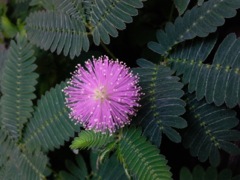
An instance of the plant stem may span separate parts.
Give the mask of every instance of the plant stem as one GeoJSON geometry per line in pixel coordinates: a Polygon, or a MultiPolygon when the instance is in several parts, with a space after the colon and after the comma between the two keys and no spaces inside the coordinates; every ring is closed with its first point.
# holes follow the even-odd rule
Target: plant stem
{"type": "Polygon", "coordinates": [[[111,52],[107,46],[101,41],[101,45],[108,54],[115,60],[117,59],[115,55],[111,52]]]}
{"type": "Polygon", "coordinates": [[[175,7],[174,4],[173,2],[171,8],[168,21],[172,21],[174,10],[175,7]]]}

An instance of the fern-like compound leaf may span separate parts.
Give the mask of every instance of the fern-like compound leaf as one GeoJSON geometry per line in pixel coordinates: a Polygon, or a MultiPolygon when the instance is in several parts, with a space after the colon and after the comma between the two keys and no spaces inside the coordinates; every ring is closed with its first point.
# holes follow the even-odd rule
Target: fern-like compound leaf
{"type": "Polygon", "coordinates": [[[67,108],[64,103],[65,102],[64,95],[62,90],[67,84],[63,82],[50,90],[38,101],[38,104],[32,118],[30,120],[26,127],[26,131],[25,132],[23,141],[27,148],[32,149],[41,147],[45,151],[52,150],[59,147],[64,144],[64,141],[67,141],[70,137],[74,136],[74,132],[80,132],[80,126],[73,123],[69,118],[69,113],[67,108]]]}
{"type": "Polygon", "coordinates": [[[20,3],[24,3],[29,1],[31,0],[14,0],[15,3],[19,4],[20,3]]]}
{"type": "Polygon", "coordinates": [[[124,23],[131,23],[132,21],[132,16],[137,16],[138,12],[136,8],[140,8],[143,7],[141,0],[125,0],[121,1],[117,0],[96,0],[93,5],[92,8],[90,20],[91,30],[92,36],[93,34],[93,39],[95,44],[98,45],[100,44],[100,40],[107,44],[110,42],[110,35],[114,37],[118,37],[118,33],[117,29],[118,29],[122,30],[126,28],[124,23]]]}
{"type": "Polygon", "coordinates": [[[7,58],[3,69],[2,76],[2,88],[1,111],[1,118],[2,116],[1,124],[7,131],[10,136],[15,139],[21,138],[23,126],[32,115],[31,114],[33,110],[32,105],[33,105],[32,101],[35,97],[34,93],[36,82],[37,84],[36,78],[39,76],[33,71],[38,67],[34,64],[35,58],[33,54],[32,46],[29,44],[25,38],[19,36],[16,42],[12,40],[10,46],[7,58]]]}
{"type": "Polygon", "coordinates": [[[128,180],[127,176],[126,175],[123,167],[118,160],[115,153],[112,156],[107,159],[105,159],[93,173],[94,175],[92,179],[95,180],[101,179],[108,180],[113,180],[111,179],[118,180],[128,180]],[[111,169],[111,171],[108,170],[111,169]]]}
{"type": "Polygon", "coordinates": [[[4,166],[13,152],[13,151],[15,148],[15,141],[14,141],[8,137],[6,132],[1,128],[0,129],[0,145],[1,143],[0,150],[0,172],[4,166]]]}
{"type": "Polygon", "coordinates": [[[70,180],[68,179],[75,180],[83,180],[87,179],[88,173],[86,164],[82,156],[80,154],[75,157],[75,161],[66,160],[65,164],[68,171],[60,171],[59,175],[59,179],[62,180],[70,180]]]}
{"type": "Polygon", "coordinates": [[[10,139],[3,129],[0,128],[0,145],[1,143],[0,150],[0,179],[11,179],[15,180],[22,179],[44,179],[46,174],[45,173],[46,165],[48,160],[46,156],[42,152],[38,151],[31,153],[26,150],[21,150],[17,144],[18,143],[14,140],[10,139]]]}
{"type": "Polygon", "coordinates": [[[224,40],[218,49],[214,57],[211,69],[208,74],[206,83],[204,88],[205,92],[199,95],[200,97],[205,95],[207,100],[209,103],[213,102],[217,105],[221,105],[225,102],[229,107],[233,107],[237,104],[240,104],[240,75],[239,77],[240,71],[240,39],[237,39],[235,34],[229,34],[224,40]]]}
{"type": "Polygon", "coordinates": [[[2,73],[4,65],[5,60],[6,62],[7,56],[7,50],[5,49],[0,49],[0,93],[1,91],[2,77],[2,73]]]}
{"type": "Polygon", "coordinates": [[[89,131],[81,131],[83,132],[79,133],[79,137],[76,137],[72,143],[70,147],[73,149],[77,149],[92,148],[100,148],[107,145],[109,143],[114,141],[114,136],[107,133],[105,134],[100,133],[102,132],[95,132],[91,130],[87,130],[89,131]]]}
{"type": "MultiPolygon", "coordinates": [[[[214,47],[216,43],[217,39],[215,35],[211,35],[206,38],[196,38],[193,40],[182,43],[177,46],[174,51],[170,53],[169,58],[169,62],[173,70],[176,70],[176,73],[178,76],[186,72],[188,72],[188,64],[194,64],[195,61],[197,63],[195,64],[200,64],[205,61],[211,52],[214,47]]],[[[188,74],[188,76],[184,76],[182,80],[184,84],[188,82],[188,78],[192,78],[193,74],[188,74]]],[[[195,81],[193,80],[189,79],[191,80],[189,81],[195,81]]]]}
{"type": "Polygon", "coordinates": [[[190,151],[193,156],[197,156],[200,161],[203,162],[209,158],[211,164],[214,166],[218,165],[220,161],[220,155],[219,150],[223,150],[227,152],[232,154],[236,154],[240,153],[240,149],[232,142],[240,140],[240,132],[232,129],[238,125],[239,121],[236,117],[236,113],[232,110],[222,106],[218,107],[213,104],[207,104],[205,100],[197,101],[194,95],[187,95],[187,103],[188,113],[185,115],[189,125],[186,131],[186,133],[183,139],[183,143],[186,148],[190,148],[190,151]]]}
{"type": "Polygon", "coordinates": [[[7,167],[12,168],[8,171],[8,175],[9,179],[29,179],[34,180],[45,179],[46,173],[45,175],[46,166],[48,162],[48,159],[46,155],[39,151],[32,152],[24,151],[20,151],[20,149],[16,148],[11,156],[11,157],[6,166],[7,167]]]}
{"type": "Polygon", "coordinates": [[[117,29],[122,30],[126,28],[125,23],[129,23],[132,22],[132,16],[139,14],[137,9],[143,7],[143,4],[141,0],[125,0],[121,1],[117,0],[89,0],[77,1],[59,0],[55,0],[52,8],[51,4],[45,7],[49,10],[32,13],[26,20],[27,23],[26,28],[29,40],[44,50],[49,50],[58,54],[62,52],[65,56],[70,55],[71,58],[79,56],[82,50],[88,51],[89,47],[89,40],[88,35],[93,35],[93,41],[97,46],[102,41],[107,44],[110,42],[110,36],[117,37],[118,33],[117,29]]]}
{"type": "MultiPolygon", "coordinates": [[[[119,180],[126,180],[128,179],[125,174],[125,172],[122,166],[119,162],[115,154],[112,155],[107,159],[100,163],[98,161],[98,157],[94,158],[94,164],[98,167],[96,168],[92,168],[92,170],[91,174],[93,175],[92,180],[99,179],[110,180],[114,179],[119,180]],[[111,171],[108,170],[111,169],[111,171]]],[[[70,180],[68,179],[75,180],[86,180],[89,175],[87,170],[87,166],[82,156],[80,154],[76,156],[75,161],[66,160],[65,165],[67,169],[67,171],[60,171],[59,175],[59,179],[62,180],[70,180]]],[[[96,153],[94,153],[94,155],[99,155],[96,153]]],[[[91,152],[91,158],[92,156],[93,152],[92,154],[91,152]]]]}
{"type": "Polygon", "coordinates": [[[88,52],[89,46],[89,38],[88,40],[86,29],[83,23],[79,20],[72,18],[68,15],[60,12],[42,11],[36,12],[31,14],[26,20],[27,24],[26,29],[28,33],[28,39],[33,43],[37,45],[41,48],[45,50],[49,49],[53,52],[57,52],[58,55],[63,51],[64,55],[66,56],[69,54],[72,59],[75,56],[79,56],[82,49],[88,52]]]}
{"type": "Polygon", "coordinates": [[[50,10],[54,10],[56,8],[55,5],[56,0],[30,0],[32,1],[28,4],[31,6],[41,6],[45,9],[50,10]]]}
{"type": "Polygon", "coordinates": [[[218,172],[217,168],[211,166],[206,169],[205,169],[199,165],[198,165],[194,167],[192,173],[188,168],[184,167],[182,168],[180,172],[180,180],[191,180],[195,179],[208,180],[214,180],[212,179],[219,180],[225,180],[229,179],[233,180],[238,177],[233,177],[230,169],[224,169],[219,172],[218,172]]]}
{"type": "Polygon", "coordinates": [[[152,145],[148,140],[147,142],[145,136],[141,136],[141,130],[134,128],[130,128],[132,129],[124,129],[121,140],[120,139],[118,150],[118,155],[120,159],[120,160],[126,168],[130,170],[130,171],[137,179],[144,180],[153,180],[157,179],[166,180],[171,179],[172,173],[171,175],[170,169],[164,156],[160,154],[159,155],[159,151],[156,146],[152,145]]]}
{"type": "Polygon", "coordinates": [[[201,6],[203,4],[204,0],[198,0],[197,4],[199,5],[197,6],[201,6]]]}
{"type": "Polygon", "coordinates": [[[159,30],[156,35],[158,42],[149,42],[149,48],[155,52],[167,56],[172,47],[177,44],[186,40],[191,39],[197,36],[200,37],[206,37],[210,33],[215,32],[218,26],[224,25],[225,18],[230,18],[236,15],[236,9],[240,8],[240,0],[209,0],[200,6],[196,6],[192,9],[186,12],[183,17],[178,17],[174,23],[167,23],[165,27],[165,31],[159,30]]]}
{"type": "Polygon", "coordinates": [[[182,88],[184,86],[179,82],[179,78],[175,76],[172,76],[173,72],[168,68],[164,66],[154,64],[146,60],[142,59],[137,62],[140,67],[135,69],[134,68],[134,72],[139,74],[140,79],[140,83],[142,90],[145,94],[142,98],[141,106],[143,106],[138,113],[137,120],[141,125],[143,127],[144,133],[149,139],[151,141],[158,146],[160,146],[163,132],[171,141],[179,143],[181,140],[181,135],[173,128],[182,128],[186,127],[187,123],[184,119],[180,117],[185,111],[185,102],[179,98],[181,98],[183,94],[182,88]]]}
{"type": "Polygon", "coordinates": [[[198,100],[203,99],[201,98],[206,97],[207,102],[210,103],[214,102],[218,107],[224,103],[231,108],[235,106],[240,103],[240,75],[239,77],[240,69],[240,39],[237,39],[235,34],[229,34],[224,40],[219,47],[214,57],[212,64],[204,64],[203,62],[206,58],[200,58],[192,56],[188,56],[187,54],[208,54],[212,49],[214,44],[212,40],[207,39],[202,41],[197,41],[188,48],[187,49],[188,45],[176,49],[176,51],[170,56],[173,63],[173,69],[177,71],[177,74],[183,74],[183,83],[189,83],[188,87],[188,91],[190,92],[196,91],[196,95],[198,100]],[[210,48],[207,51],[206,47],[210,48]],[[188,52],[185,50],[188,49],[188,52]]]}
{"type": "Polygon", "coordinates": [[[187,8],[187,7],[190,2],[190,0],[174,0],[175,7],[177,8],[179,15],[182,15],[187,8]]]}

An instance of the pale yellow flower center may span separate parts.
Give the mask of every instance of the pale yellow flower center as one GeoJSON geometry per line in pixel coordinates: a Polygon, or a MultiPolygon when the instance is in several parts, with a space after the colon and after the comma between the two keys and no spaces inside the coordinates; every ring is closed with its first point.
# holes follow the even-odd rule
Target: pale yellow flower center
{"type": "Polygon", "coordinates": [[[107,100],[107,91],[105,87],[103,86],[102,86],[99,88],[94,90],[94,98],[95,100],[99,100],[104,101],[106,98],[107,100]]]}

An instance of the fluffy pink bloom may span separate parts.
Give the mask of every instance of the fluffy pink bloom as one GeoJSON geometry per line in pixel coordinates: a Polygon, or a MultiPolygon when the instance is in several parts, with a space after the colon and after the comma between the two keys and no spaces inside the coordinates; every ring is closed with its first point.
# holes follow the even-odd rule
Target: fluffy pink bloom
{"type": "Polygon", "coordinates": [[[138,77],[133,75],[129,68],[122,62],[110,60],[106,55],[97,59],[93,58],[93,61],[88,60],[85,64],[85,68],[80,65],[77,66],[77,68],[64,91],[66,95],[66,105],[71,109],[70,117],[83,125],[87,129],[93,130],[96,132],[106,132],[113,133],[119,128],[130,123],[130,117],[136,113],[136,107],[140,106],[138,103],[141,93],[138,84],[138,77]]]}

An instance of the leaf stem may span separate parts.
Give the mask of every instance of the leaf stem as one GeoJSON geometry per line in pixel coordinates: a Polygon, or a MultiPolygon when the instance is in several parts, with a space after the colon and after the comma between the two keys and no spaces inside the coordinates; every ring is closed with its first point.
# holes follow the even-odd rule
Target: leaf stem
{"type": "Polygon", "coordinates": [[[105,44],[101,41],[101,43],[100,43],[104,50],[115,60],[118,59],[116,57],[105,44]]]}
{"type": "Polygon", "coordinates": [[[174,10],[175,7],[174,4],[173,2],[170,10],[169,19],[167,20],[172,21],[174,10]]]}

